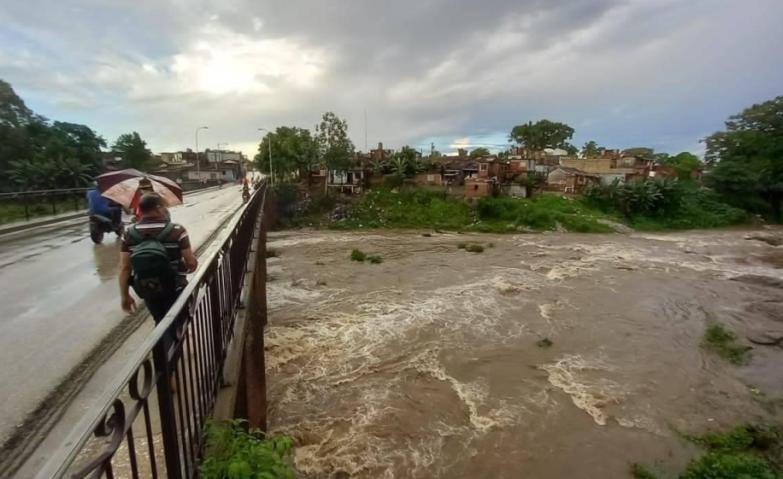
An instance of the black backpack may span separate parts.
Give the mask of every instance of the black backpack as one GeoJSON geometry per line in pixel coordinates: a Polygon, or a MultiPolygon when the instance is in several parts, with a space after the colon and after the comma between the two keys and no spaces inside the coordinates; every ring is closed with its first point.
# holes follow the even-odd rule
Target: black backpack
{"type": "Polygon", "coordinates": [[[143,299],[155,299],[174,293],[176,289],[177,272],[173,266],[166,247],[163,242],[173,229],[175,224],[169,222],[156,237],[146,238],[137,230],[135,226],[128,230],[128,236],[135,244],[130,255],[130,262],[132,271],[133,287],[136,293],[143,299]]]}

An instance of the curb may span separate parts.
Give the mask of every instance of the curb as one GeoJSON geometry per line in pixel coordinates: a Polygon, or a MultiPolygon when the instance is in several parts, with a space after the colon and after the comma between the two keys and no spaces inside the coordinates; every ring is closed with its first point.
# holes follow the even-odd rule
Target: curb
{"type": "Polygon", "coordinates": [[[5,226],[0,226],[0,236],[16,232],[57,223],[67,221],[86,216],[88,210],[84,210],[66,215],[65,214],[56,216],[57,217],[44,218],[23,223],[18,223],[5,226]]]}

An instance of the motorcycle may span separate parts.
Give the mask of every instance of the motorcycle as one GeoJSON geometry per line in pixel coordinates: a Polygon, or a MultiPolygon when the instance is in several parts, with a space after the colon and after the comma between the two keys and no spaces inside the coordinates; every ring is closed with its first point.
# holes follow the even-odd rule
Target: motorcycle
{"type": "Polygon", "coordinates": [[[250,198],[250,194],[249,190],[246,185],[245,186],[242,191],[242,193],[243,203],[247,203],[250,198]]]}
{"type": "Polygon", "coordinates": [[[111,219],[105,216],[97,214],[89,214],[89,225],[90,237],[95,244],[100,244],[103,240],[105,233],[115,232],[118,237],[121,237],[124,232],[124,225],[121,220],[118,224],[114,224],[111,219]]]}

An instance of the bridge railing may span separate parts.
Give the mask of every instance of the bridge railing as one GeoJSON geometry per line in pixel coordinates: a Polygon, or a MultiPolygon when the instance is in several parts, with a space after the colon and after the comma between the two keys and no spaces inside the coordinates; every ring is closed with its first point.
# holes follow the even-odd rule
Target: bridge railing
{"type": "Polygon", "coordinates": [[[24,220],[28,221],[33,217],[47,216],[65,212],[82,210],[87,207],[86,198],[87,188],[69,188],[65,189],[36,190],[0,193],[0,205],[3,209],[3,215],[8,222],[24,220]]]}
{"type": "Polygon", "coordinates": [[[265,257],[264,212],[266,188],[262,186],[225,229],[229,233],[202,261],[202,265],[165,317],[126,366],[117,372],[117,378],[96,408],[74,425],[73,431],[38,474],[39,478],[77,478],[118,477],[189,478],[195,476],[202,452],[204,424],[212,414],[222,381],[222,370],[233,335],[236,320],[242,308],[243,286],[254,288],[265,283],[265,267],[258,267],[251,258],[265,257]]]}

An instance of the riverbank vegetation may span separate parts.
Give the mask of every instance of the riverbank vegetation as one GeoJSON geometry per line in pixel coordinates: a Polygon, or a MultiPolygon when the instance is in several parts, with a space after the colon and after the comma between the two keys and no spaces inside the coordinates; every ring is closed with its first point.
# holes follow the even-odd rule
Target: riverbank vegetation
{"type": "Polygon", "coordinates": [[[723,202],[714,191],[709,190],[689,180],[666,180],[651,180],[623,183],[616,181],[607,185],[596,185],[587,189],[584,196],[586,202],[607,213],[621,216],[632,228],[644,230],[686,229],[723,227],[741,223],[749,218],[746,212],[723,202]]]}
{"type": "Polygon", "coordinates": [[[243,479],[247,478],[294,479],[294,472],[290,462],[293,444],[289,437],[268,437],[259,429],[251,428],[246,430],[244,421],[235,420],[227,422],[212,421],[206,425],[206,453],[203,461],[199,468],[199,476],[204,479],[243,479]]]}
{"type": "Polygon", "coordinates": [[[470,205],[461,199],[450,196],[443,192],[434,192],[422,190],[394,190],[376,187],[357,199],[346,208],[345,217],[331,222],[327,222],[328,226],[338,229],[392,228],[398,229],[423,228],[500,233],[526,231],[552,231],[559,230],[581,232],[612,232],[612,228],[600,221],[612,217],[586,205],[582,201],[551,194],[544,194],[528,199],[493,197],[482,198],[474,205],[470,205]]]}
{"type": "Polygon", "coordinates": [[[472,204],[443,192],[436,192],[420,189],[392,189],[384,187],[374,188],[340,206],[334,197],[314,196],[305,204],[295,204],[295,191],[286,188],[279,196],[280,215],[284,227],[315,226],[346,230],[384,228],[399,229],[436,229],[493,233],[560,231],[591,233],[612,233],[620,223],[639,230],[660,230],[722,227],[741,223],[749,217],[743,210],[721,202],[715,193],[692,183],[672,181],[651,181],[625,185],[617,183],[590,188],[583,197],[568,197],[553,193],[542,193],[531,198],[491,197],[482,198],[472,204]]]}
{"type": "MultiPolygon", "coordinates": [[[[778,427],[764,425],[744,425],[725,432],[706,434],[702,436],[686,436],[686,439],[704,448],[705,453],[690,461],[683,472],[677,476],[681,479],[736,479],[740,478],[767,479],[783,479],[783,470],[781,470],[781,434],[778,427]]],[[[651,479],[672,477],[659,474],[643,464],[631,464],[631,476],[637,479],[651,479]]]]}

